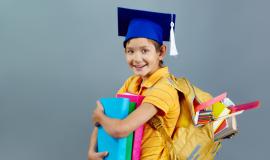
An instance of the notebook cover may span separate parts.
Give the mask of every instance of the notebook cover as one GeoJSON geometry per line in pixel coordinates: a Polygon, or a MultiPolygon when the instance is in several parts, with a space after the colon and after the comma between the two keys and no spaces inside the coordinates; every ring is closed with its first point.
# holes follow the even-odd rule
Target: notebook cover
{"type": "Polygon", "coordinates": [[[215,140],[221,139],[234,134],[237,133],[237,126],[236,117],[234,116],[230,117],[227,120],[228,126],[226,128],[219,132],[215,134],[215,140]]]}
{"type": "MultiPolygon", "coordinates": [[[[108,160],[125,160],[126,158],[126,153],[127,137],[121,138],[115,138],[111,136],[106,132],[102,126],[101,125],[98,129],[97,144],[98,142],[98,152],[108,151],[109,155],[103,159],[108,160]]],[[[101,98],[100,101],[103,106],[105,115],[106,115],[111,118],[121,119],[125,118],[128,114],[129,110],[129,99],[125,98],[101,98]]]]}
{"type": "Polygon", "coordinates": [[[132,160],[140,160],[141,150],[141,145],[143,134],[144,127],[143,125],[141,126],[135,130],[134,137],[133,145],[132,156],[132,160]]]}
{"type": "Polygon", "coordinates": [[[259,101],[253,101],[255,102],[251,102],[243,104],[237,105],[230,107],[230,109],[234,112],[241,111],[242,110],[246,110],[244,111],[248,110],[255,109],[259,107],[260,103],[259,101]]]}
{"type": "Polygon", "coordinates": [[[234,102],[231,102],[233,101],[229,98],[228,97],[224,98],[221,102],[228,107],[230,107],[235,106],[234,102]]]}
{"type": "Polygon", "coordinates": [[[225,92],[207,101],[196,106],[195,107],[195,112],[199,111],[206,108],[207,107],[212,105],[217,102],[222,101],[225,97],[226,99],[227,93],[225,92]]]}
{"type": "MultiPolygon", "coordinates": [[[[214,104],[213,105],[213,113],[212,113],[214,117],[215,118],[216,118],[228,115],[231,112],[230,109],[229,109],[222,103],[218,102],[214,104]]],[[[222,123],[224,120],[225,119],[221,119],[219,120],[215,120],[213,123],[213,127],[214,133],[222,123]]]]}
{"type": "Polygon", "coordinates": [[[229,126],[228,125],[227,119],[225,119],[214,133],[215,134],[217,134],[222,131],[229,126]]]}
{"type": "Polygon", "coordinates": [[[131,101],[129,102],[135,102],[137,107],[138,106],[141,104],[144,97],[145,96],[139,95],[138,95],[130,93],[124,93],[122,94],[117,94],[116,97],[121,98],[127,98],[131,101]]]}

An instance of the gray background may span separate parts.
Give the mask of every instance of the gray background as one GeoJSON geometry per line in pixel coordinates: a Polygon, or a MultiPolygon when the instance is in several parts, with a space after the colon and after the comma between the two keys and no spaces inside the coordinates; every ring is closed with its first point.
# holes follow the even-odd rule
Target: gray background
{"type": "Polygon", "coordinates": [[[176,27],[176,42],[180,55],[177,59],[167,56],[165,62],[176,76],[187,76],[195,85],[216,95],[226,91],[231,99],[238,103],[242,103],[258,99],[261,99],[261,108],[244,114],[237,118],[241,134],[231,140],[225,141],[222,149],[218,154],[217,159],[225,160],[232,159],[265,159],[268,150],[270,130],[268,126],[270,101],[268,96],[269,90],[269,41],[270,34],[269,9],[270,1],[264,0],[200,0],[142,1],[68,0],[0,0],[0,160],[7,160],[49,160],[73,160],[86,159],[89,137],[92,127],[90,119],[97,98],[113,96],[116,91],[131,73],[125,62],[122,45],[123,37],[117,37],[117,17],[116,10],[117,6],[164,12],[172,12],[177,14],[176,27]]]}

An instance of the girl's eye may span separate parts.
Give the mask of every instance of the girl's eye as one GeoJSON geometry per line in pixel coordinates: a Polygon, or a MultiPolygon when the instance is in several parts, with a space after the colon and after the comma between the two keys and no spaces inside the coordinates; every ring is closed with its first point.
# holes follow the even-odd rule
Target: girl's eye
{"type": "Polygon", "coordinates": [[[127,50],[127,52],[125,53],[129,54],[133,54],[135,52],[132,50],[127,50]]]}
{"type": "Polygon", "coordinates": [[[149,50],[148,49],[144,49],[143,48],[142,53],[144,53],[144,54],[149,52],[149,50]]]}

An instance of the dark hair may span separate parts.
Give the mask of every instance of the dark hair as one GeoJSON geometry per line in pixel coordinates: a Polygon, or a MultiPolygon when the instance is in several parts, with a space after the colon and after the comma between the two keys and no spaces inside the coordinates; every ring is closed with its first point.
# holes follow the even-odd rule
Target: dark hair
{"type": "MultiPolygon", "coordinates": [[[[150,39],[146,39],[149,41],[152,43],[153,43],[154,46],[156,51],[159,52],[162,45],[162,44],[159,43],[154,40],[150,39]]],[[[125,49],[126,49],[126,45],[128,44],[131,39],[130,39],[126,41],[125,40],[123,44],[125,49]]],[[[164,63],[163,60],[161,60],[159,65],[162,67],[164,63]]]]}

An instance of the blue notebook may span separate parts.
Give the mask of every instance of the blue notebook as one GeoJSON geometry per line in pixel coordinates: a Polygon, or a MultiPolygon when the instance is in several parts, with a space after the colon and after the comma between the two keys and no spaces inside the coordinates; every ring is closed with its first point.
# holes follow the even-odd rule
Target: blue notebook
{"type": "MultiPolygon", "coordinates": [[[[107,157],[105,157],[105,160],[125,160],[126,158],[127,137],[121,138],[114,138],[107,133],[103,128],[101,125],[99,128],[98,126],[98,135],[97,140],[98,148],[98,152],[108,151],[109,153],[107,157]]],[[[127,98],[101,98],[100,101],[104,108],[104,114],[111,118],[122,119],[124,118],[128,115],[129,111],[129,99],[127,98]]]]}

